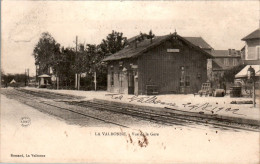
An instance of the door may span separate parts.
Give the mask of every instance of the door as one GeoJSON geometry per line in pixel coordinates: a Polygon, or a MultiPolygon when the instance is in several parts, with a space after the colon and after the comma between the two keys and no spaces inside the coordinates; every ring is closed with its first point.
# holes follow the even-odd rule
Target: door
{"type": "Polygon", "coordinates": [[[119,78],[119,93],[124,93],[124,88],[123,83],[124,79],[124,75],[122,71],[119,71],[118,76],[119,76],[118,80],[119,78]]]}
{"type": "Polygon", "coordinates": [[[128,94],[134,94],[134,75],[133,71],[129,71],[128,74],[128,94]]]}
{"type": "Polygon", "coordinates": [[[185,94],[190,93],[190,76],[186,73],[185,68],[183,65],[181,68],[181,75],[179,84],[180,92],[180,93],[185,94]]]}

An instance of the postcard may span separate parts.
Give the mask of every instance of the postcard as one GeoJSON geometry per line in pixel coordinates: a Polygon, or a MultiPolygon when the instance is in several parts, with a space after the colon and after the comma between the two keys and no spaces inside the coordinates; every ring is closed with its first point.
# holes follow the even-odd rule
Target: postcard
{"type": "Polygon", "coordinates": [[[1,5],[1,129],[0,163],[199,163],[259,163],[259,143],[260,121],[259,109],[260,81],[260,40],[259,1],[62,1],[16,1],[2,0],[1,5]]]}

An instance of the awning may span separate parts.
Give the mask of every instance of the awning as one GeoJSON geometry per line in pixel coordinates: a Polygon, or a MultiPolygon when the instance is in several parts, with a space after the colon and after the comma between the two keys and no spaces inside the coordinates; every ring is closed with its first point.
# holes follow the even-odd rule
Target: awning
{"type": "Polygon", "coordinates": [[[247,71],[250,66],[252,66],[253,69],[254,67],[255,72],[255,76],[260,76],[260,65],[248,65],[244,67],[240,72],[235,75],[235,78],[247,78],[247,71]]]}
{"type": "Polygon", "coordinates": [[[37,77],[44,77],[42,78],[46,77],[44,78],[50,77],[52,77],[46,74],[43,74],[37,77]]]}

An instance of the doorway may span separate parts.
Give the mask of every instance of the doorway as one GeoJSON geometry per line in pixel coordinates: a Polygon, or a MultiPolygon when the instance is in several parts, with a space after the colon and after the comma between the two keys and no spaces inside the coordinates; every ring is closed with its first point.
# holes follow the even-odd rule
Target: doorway
{"type": "Polygon", "coordinates": [[[180,93],[183,94],[184,94],[190,93],[190,76],[187,74],[184,66],[182,66],[181,69],[181,73],[179,85],[180,89],[180,93]]]}
{"type": "Polygon", "coordinates": [[[129,71],[128,74],[128,94],[134,94],[134,72],[133,71],[129,71]]]}

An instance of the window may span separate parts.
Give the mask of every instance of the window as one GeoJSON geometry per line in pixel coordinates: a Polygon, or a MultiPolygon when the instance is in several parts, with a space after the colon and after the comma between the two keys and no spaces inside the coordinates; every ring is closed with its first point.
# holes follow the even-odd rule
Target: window
{"type": "Polygon", "coordinates": [[[133,85],[134,79],[133,81],[134,77],[132,76],[134,76],[132,72],[128,74],[128,85],[129,87],[133,87],[133,85]]]}
{"type": "Polygon", "coordinates": [[[234,58],[233,61],[233,66],[236,66],[237,64],[237,59],[234,58]]]}
{"type": "Polygon", "coordinates": [[[224,58],[224,65],[227,66],[229,65],[229,61],[228,58],[224,58]]]}
{"type": "Polygon", "coordinates": [[[185,71],[185,67],[183,66],[180,67],[181,71],[181,75],[180,82],[180,86],[184,86],[185,82],[185,75],[184,77],[185,71]]]}
{"type": "Polygon", "coordinates": [[[123,81],[123,72],[121,70],[119,73],[119,81],[120,87],[122,87],[123,81]]]}
{"type": "Polygon", "coordinates": [[[180,84],[179,84],[182,88],[184,85],[184,78],[180,78],[180,84]]]}
{"type": "Polygon", "coordinates": [[[111,70],[110,83],[111,86],[115,85],[114,84],[114,69],[112,65],[110,69],[111,70]]]}

